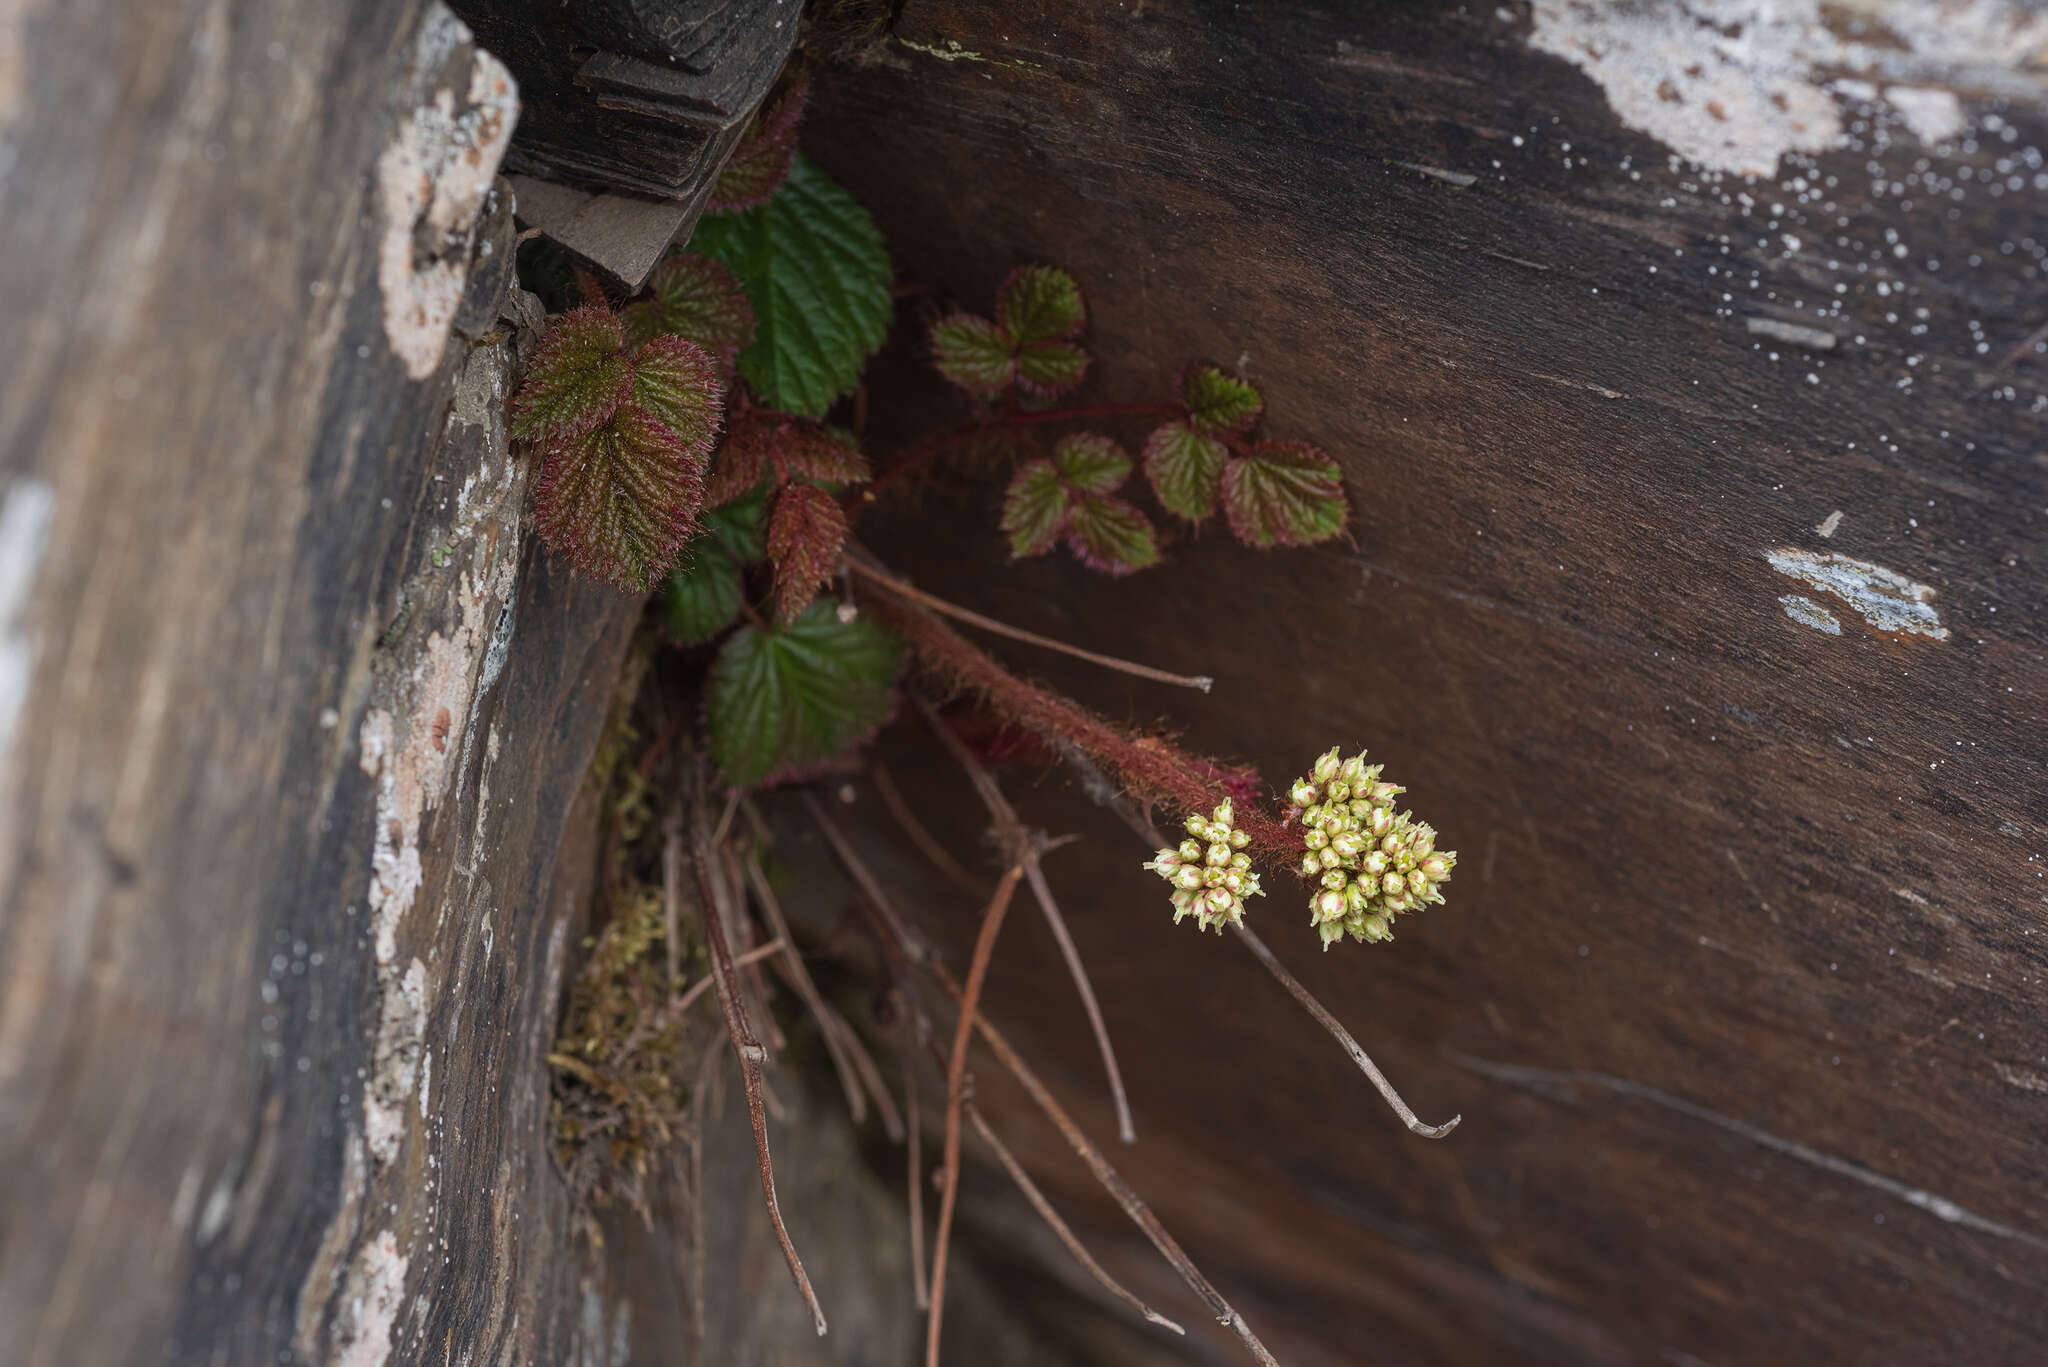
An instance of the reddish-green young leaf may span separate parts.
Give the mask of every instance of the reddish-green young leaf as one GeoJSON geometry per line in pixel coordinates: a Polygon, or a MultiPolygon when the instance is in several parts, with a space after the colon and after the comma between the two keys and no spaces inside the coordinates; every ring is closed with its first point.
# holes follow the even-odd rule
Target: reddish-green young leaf
{"type": "Polygon", "coordinates": [[[1263,408],[1263,397],[1255,386],[1206,363],[1191,363],[1182,369],[1179,379],[1180,396],[1188,411],[1188,424],[1198,432],[1216,435],[1233,435],[1243,432],[1258,418],[1263,408]]]}
{"type": "Polygon", "coordinates": [[[775,613],[779,622],[788,624],[799,615],[833,573],[847,533],[847,520],[837,501],[824,490],[809,484],[790,484],[776,494],[769,518],[767,548],[776,570],[775,613]]]}
{"type": "Polygon", "coordinates": [[[579,437],[602,426],[626,399],[632,383],[632,368],[623,353],[624,331],[619,316],[602,306],[584,306],[564,312],[552,319],[527,367],[526,375],[511,404],[511,437],[524,441],[549,441],[579,437]]]}
{"type": "Polygon", "coordinates": [[[764,204],[786,179],[796,146],[796,129],[804,111],[808,88],[808,74],[799,72],[787,80],[780,91],[772,92],[748,126],[714,186],[706,209],[713,213],[738,211],[764,204]]]}
{"type": "Polygon", "coordinates": [[[1070,499],[1068,490],[1051,461],[1040,459],[1029,463],[1018,470],[1007,489],[1000,527],[1010,538],[1013,555],[1019,557],[1038,555],[1050,549],[1064,528],[1070,499]]]}
{"type": "Polygon", "coordinates": [[[667,425],[679,441],[701,459],[708,454],[722,420],[724,393],[716,362],[702,347],[679,336],[662,335],[645,342],[633,356],[633,401],[667,425]]]}
{"type": "Polygon", "coordinates": [[[754,313],[730,267],[713,257],[676,252],[656,266],[647,283],[652,296],[625,309],[628,339],[637,344],[663,334],[678,335],[697,343],[719,360],[723,371],[729,372],[739,351],[752,341],[755,330],[754,313]]]}
{"type": "Polygon", "coordinates": [[[990,397],[1002,393],[1016,376],[1017,362],[1008,339],[987,319],[959,312],[937,320],[931,327],[930,340],[933,362],[945,379],[977,396],[990,397]]]}
{"type": "Polygon", "coordinates": [[[812,420],[761,409],[749,409],[735,419],[713,472],[707,497],[714,508],[754,487],[765,473],[772,473],[776,485],[802,478],[830,484],[863,483],[872,475],[851,434],[812,420]]]}
{"type": "Polygon", "coordinates": [[[1215,511],[1228,450],[1223,441],[1194,430],[1187,422],[1173,421],[1158,427],[1147,440],[1144,450],[1144,469],[1155,494],[1167,511],[1192,522],[1199,522],[1215,511]]]}
{"type": "Polygon", "coordinates": [[[1054,449],[1052,462],[1062,481],[1076,492],[1111,493],[1121,486],[1132,472],[1132,461],[1122,447],[1112,439],[1101,434],[1084,432],[1061,437],[1054,449]]]}
{"type": "Polygon", "coordinates": [[[769,451],[773,441],[772,421],[774,416],[760,409],[744,408],[737,412],[712,462],[706,490],[706,504],[712,508],[722,507],[755,489],[769,468],[769,451]]]}
{"type": "Polygon", "coordinates": [[[1066,272],[1053,267],[1034,265],[1015,268],[998,290],[996,322],[1013,346],[1021,347],[1034,342],[1068,339],[1078,333],[1085,324],[1085,307],[1077,282],[1066,272]]]}
{"type": "Polygon", "coordinates": [[[871,476],[871,471],[852,434],[844,429],[829,426],[806,419],[792,419],[779,426],[771,456],[787,469],[788,477],[807,479],[834,485],[866,482],[871,476]]]}
{"type": "Polygon", "coordinates": [[[785,629],[772,631],[744,625],[726,640],[711,670],[707,692],[708,749],[726,784],[748,786],[809,775],[874,732],[893,711],[895,681],[901,665],[901,644],[864,616],[841,622],[831,600],[816,601],[785,629]]]}
{"type": "Polygon", "coordinates": [[[1079,386],[1085,377],[1090,361],[1088,353],[1076,344],[1063,341],[1040,341],[1023,346],[1015,358],[1017,375],[1025,388],[1041,396],[1052,397],[1065,393],[1079,386]]]}
{"type": "Polygon", "coordinates": [[[624,590],[643,593],[672,563],[693,530],[703,499],[703,457],[687,448],[663,421],[629,402],[618,407],[609,423],[589,433],[548,444],[536,498],[537,526],[545,545],[577,570],[624,590]]]}
{"type": "Polygon", "coordinates": [[[1091,568],[1114,575],[1126,574],[1158,562],[1159,555],[1153,529],[1143,513],[1125,500],[1102,494],[1082,493],[1075,496],[1066,516],[1065,538],[1070,548],[1091,568]]]}
{"type": "Polygon", "coordinates": [[[1277,545],[1305,545],[1329,539],[1342,531],[1348,516],[1339,467],[1330,456],[1310,444],[1295,442],[1264,442],[1251,444],[1246,455],[1231,459],[1224,471],[1222,486],[1224,506],[1232,531],[1247,545],[1264,549],[1277,545]]]}

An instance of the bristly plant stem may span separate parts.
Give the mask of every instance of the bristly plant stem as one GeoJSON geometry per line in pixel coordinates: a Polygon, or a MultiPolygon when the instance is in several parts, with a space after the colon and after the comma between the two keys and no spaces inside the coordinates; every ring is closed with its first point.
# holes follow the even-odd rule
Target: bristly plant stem
{"type": "Polygon", "coordinates": [[[851,545],[848,563],[853,572],[873,583],[936,612],[1004,636],[1072,656],[1121,673],[1207,693],[1214,687],[1213,677],[1182,675],[1085,649],[1011,625],[941,599],[884,570],[855,545],[851,545]]]}
{"type": "MultiPolygon", "coordinates": [[[[812,1313],[817,1334],[827,1333],[827,1320],[784,1224],[776,1195],[766,1128],[762,1065],[766,1052],[748,1022],[739,978],[725,924],[732,913],[731,894],[718,867],[707,791],[708,779],[701,757],[693,764],[690,801],[690,851],[698,885],[700,916],[713,967],[716,989],[729,1034],[742,1071],[765,1205],[793,1278],[812,1313]]],[[[677,844],[683,839],[681,820],[673,820],[667,838],[677,844]]]]}
{"type": "Polygon", "coordinates": [[[991,814],[1000,840],[1022,863],[1027,880],[1053,934],[1081,998],[1104,1065],[1118,1120],[1120,1140],[1128,1145],[1136,1140],[1134,1125],[1120,1069],[1092,983],[1041,867],[1040,842],[1023,828],[1017,814],[988,771],[923,698],[913,697],[922,717],[955,761],[968,775],[991,814]]]}
{"type": "Polygon", "coordinates": [[[909,447],[885,469],[864,495],[862,502],[873,500],[906,476],[919,472],[939,454],[996,431],[1060,422],[1122,416],[1179,417],[1183,410],[1168,403],[1133,401],[1030,411],[1007,410],[975,423],[926,436],[909,447]]]}
{"type": "Polygon", "coordinates": [[[943,1185],[934,1248],[926,1361],[927,1367],[939,1367],[945,1281],[951,1227],[958,1191],[962,1107],[965,1097],[966,1059],[976,1007],[984,985],[995,942],[1023,871],[1020,864],[1013,864],[1001,879],[983,917],[972,956],[957,1029],[953,1041],[947,1076],[947,1104],[942,1164],[943,1185]]]}

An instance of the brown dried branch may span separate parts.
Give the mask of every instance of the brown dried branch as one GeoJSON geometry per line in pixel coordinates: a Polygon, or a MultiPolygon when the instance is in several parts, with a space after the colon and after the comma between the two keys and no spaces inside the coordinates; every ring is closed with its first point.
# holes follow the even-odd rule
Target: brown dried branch
{"type": "Polygon", "coordinates": [[[914,698],[922,716],[955,761],[966,772],[990,812],[1000,841],[1022,863],[1027,881],[1055,939],[1081,1000],[1101,1055],[1118,1120],[1119,1138],[1126,1144],[1135,1143],[1134,1123],[1115,1053],[1092,983],[1041,867],[1039,839],[1024,830],[1015,810],[989,772],[924,699],[914,698]]]}
{"type": "Polygon", "coordinates": [[[880,1069],[847,1019],[828,1001],[824,1001],[825,1021],[828,1028],[836,1032],[849,1055],[868,1095],[881,1117],[886,1136],[892,1144],[904,1141],[903,1119],[893,1095],[883,1079],[880,1069]]]}
{"type": "Polygon", "coordinates": [[[940,873],[964,892],[978,899],[985,897],[988,890],[981,880],[975,878],[930,832],[915,815],[897,788],[889,771],[879,760],[870,760],[869,771],[877,789],[898,825],[940,873]]]}
{"type": "Polygon", "coordinates": [[[921,1009],[910,1002],[907,994],[903,1019],[907,1037],[902,1053],[905,1094],[905,1117],[908,1128],[908,1206],[914,1298],[919,1311],[927,1310],[930,1304],[925,1269],[923,1241],[921,1119],[917,1095],[917,1041],[924,1032],[925,1021],[921,1009]]]}
{"type": "MultiPolygon", "coordinates": [[[[825,1316],[783,1222],[776,1195],[766,1128],[762,1067],[766,1052],[747,1021],[738,973],[725,927],[733,913],[731,893],[719,871],[706,790],[708,784],[701,758],[693,767],[690,809],[690,850],[698,884],[700,916],[712,963],[716,989],[734,1049],[740,1060],[758,1160],[765,1205],[793,1278],[811,1311],[818,1335],[828,1331],[825,1316]]],[[[683,837],[680,813],[672,816],[668,839],[678,848],[683,837]]]]}
{"type": "Polygon", "coordinates": [[[779,962],[794,990],[820,1024],[820,1032],[843,1089],[853,1124],[857,1127],[865,1122],[866,1101],[852,1065],[826,1016],[828,1009],[795,946],[781,907],[763,871],[757,853],[748,856],[742,873],[741,861],[728,845],[724,848],[729,869],[736,883],[743,876],[772,931],[785,946],[779,962]]]}
{"type": "Polygon", "coordinates": [[[1212,677],[1179,675],[1143,664],[1094,652],[1053,638],[1010,625],[941,599],[886,571],[854,546],[850,546],[847,564],[855,574],[898,595],[931,610],[1006,637],[1059,652],[1122,673],[1176,686],[1198,689],[1206,694],[1214,687],[1212,677]]]}
{"type": "MultiPolygon", "coordinates": [[[[1233,1330],[1264,1367],[1279,1367],[1275,1359],[1237,1313],[1180,1248],[1143,1201],[1078,1127],[997,1030],[983,1016],[964,1013],[1003,1063],[1091,1170],[1092,1174],[1222,1323],[1233,1330]]],[[[899,960],[919,966],[959,1003],[964,996],[958,984],[931,953],[928,946],[911,931],[890,898],[823,805],[806,795],[807,805],[839,861],[875,915],[888,950],[899,960]]]]}
{"type": "Polygon", "coordinates": [[[944,1300],[944,1288],[952,1220],[957,1199],[961,1121],[966,1082],[966,1059],[976,1007],[982,991],[995,943],[1023,871],[1021,865],[1013,864],[1001,879],[983,915],[961,1001],[961,1018],[953,1040],[947,1073],[947,1102],[942,1164],[942,1192],[934,1246],[926,1361],[928,1367],[938,1367],[944,1300]]]}

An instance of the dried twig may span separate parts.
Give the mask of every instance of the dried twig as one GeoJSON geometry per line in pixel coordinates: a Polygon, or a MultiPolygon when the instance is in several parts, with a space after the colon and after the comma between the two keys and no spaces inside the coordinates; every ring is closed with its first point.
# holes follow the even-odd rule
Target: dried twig
{"type": "Polygon", "coordinates": [[[894,1097],[884,1080],[878,1066],[847,1019],[828,1001],[820,1001],[826,1013],[823,1019],[829,1029],[836,1032],[850,1057],[868,1095],[880,1115],[885,1133],[891,1143],[901,1143],[905,1139],[903,1120],[894,1097]]]}
{"type": "Polygon", "coordinates": [[[1182,1326],[1153,1309],[1120,1284],[1097,1262],[1062,1219],[1013,1154],[997,1135],[978,1108],[969,1103],[966,1107],[966,1115],[1019,1189],[1076,1260],[1107,1290],[1147,1319],[1178,1334],[1186,1334],[1182,1326]]]}
{"type": "MultiPolygon", "coordinates": [[[[1105,1189],[1221,1322],[1233,1330],[1262,1365],[1278,1367],[1275,1359],[1237,1313],[1180,1248],[1142,1200],[1064,1111],[1038,1078],[985,1018],[977,1013],[970,1018],[998,1058],[1020,1082],[1105,1189]]],[[[921,967],[958,1002],[963,995],[956,981],[906,923],[882,887],[825,808],[807,795],[807,805],[842,865],[861,893],[884,932],[885,947],[898,959],[921,967]]]]}
{"type": "Polygon", "coordinates": [[[1267,970],[1342,1047],[1373,1084],[1387,1104],[1401,1119],[1408,1130],[1422,1137],[1434,1139],[1446,1137],[1461,1121],[1461,1114],[1437,1127],[1420,1121],[1369,1056],[1331,1012],[1285,968],[1255,934],[1240,924],[1233,923],[1231,928],[1267,970]]]}
{"type": "Polygon", "coordinates": [[[983,915],[961,1001],[961,1016],[953,1041],[947,1075],[947,1103],[942,1166],[943,1185],[934,1246],[926,1361],[928,1367],[938,1367],[944,1300],[944,1288],[952,1219],[957,1198],[962,1107],[965,1099],[965,1064],[975,1011],[985,980],[994,945],[1023,871],[1021,865],[1014,863],[1001,879],[983,915]]]}
{"type": "MultiPolygon", "coordinates": [[[[864,1095],[849,1058],[826,1018],[827,1008],[794,945],[785,917],[760,864],[757,852],[745,860],[743,876],[770,927],[785,947],[779,960],[793,988],[820,1024],[820,1033],[843,1088],[853,1124],[857,1127],[865,1122],[866,1106],[864,1095]]],[[[742,877],[741,862],[728,845],[724,852],[736,882],[742,877]]]]}
{"type": "Polygon", "coordinates": [[[905,1094],[905,1118],[908,1129],[908,1206],[914,1298],[919,1311],[927,1310],[930,1304],[925,1269],[923,1240],[921,1122],[917,1093],[916,1046],[924,1025],[922,1011],[906,1005],[903,1016],[907,1039],[902,1054],[905,1094]]]}
{"type": "MultiPolygon", "coordinates": [[[[747,1020],[738,974],[726,932],[726,922],[731,913],[731,893],[719,871],[706,795],[702,761],[695,766],[690,814],[690,846],[699,890],[699,908],[722,1012],[743,1073],[765,1204],[793,1278],[811,1310],[817,1332],[822,1336],[828,1328],[822,1309],[784,1225],[776,1195],[766,1128],[762,1065],[766,1053],[747,1020]]],[[[673,822],[668,836],[672,845],[682,841],[681,821],[673,822]]]]}
{"type": "Polygon", "coordinates": [[[849,555],[847,564],[857,575],[931,610],[1006,637],[1043,647],[1119,672],[1163,683],[1210,692],[1215,681],[1210,676],[1187,676],[1092,651],[1053,638],[1010,625],[939,598],[886,571],[870,559],[856,552],[849,555]]]}
{"type": "MultiPolygon", "coordinates": [[[[679,1017],[706,991],[712,986],[715,980],[715,974],[708,974],[696,982],[678,998],[669,1010],[670,1014],[679,1017]]],[[[779,938],[750,950],[734,959],[735,968],[748,966],[777,953],[785,948],[786,940],[779,938]]]]}
{"type": "Polygon", "coordinates": [[[989,889],[977,879],[936,839],[911,810],[894,783],[888,769],[878,760],[870,760],[869,772],[885,804],[904,832],[940,873],[963,891],[978,899],[985,897],[989,889]]]}
{"type": "Polygon", "coordinates": [[[1015,810],[988,771],[923,698],[914,699],[931,730],[969,777],[990,812],[1000,840],[1023,865],[1026,878],[1053,935],[1080,996],[1104,1065],[1117,1117],[1120,1140],[1127,1144],[1135,1142],[1134,1126],[1118,1063],[1091,981],[1041,867],[1039,841],[1024,830],[1015,810]]]}

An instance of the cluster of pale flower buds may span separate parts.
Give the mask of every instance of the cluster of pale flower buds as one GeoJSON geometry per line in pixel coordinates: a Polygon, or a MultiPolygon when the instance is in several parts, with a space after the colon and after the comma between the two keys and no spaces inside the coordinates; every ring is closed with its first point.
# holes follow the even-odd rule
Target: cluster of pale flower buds
{"type": "Polygon", "coordinates": [[[1263,894],[1244,848],[1250,843],[1248,833],[1234,826],[1232,803],[1226,799],[1206,818],[1197,813],[1188,817],[1184,826],[1190,837],[1175,848],[1163,848],[1144,866],[1171,883],[1176,925],[1188,914],[1195,915],[1199,928],[1220,930],[1226,922],[1241,926],[1245,897],[1263,894]]]}
{"type": "Polygon", "coordinates": [[[1309,906],[1325,950],[1348,932],[1358,942],[1392,939],[1390,924],[1396,914],[1444,901],[1439,889],[1455,865],[1456,853],[1435,849],[1436,831],[1407,812],[1394,813],[1394,798],[1405,790],[1381,779],[1381,765],[1366,766],[1364,752],[1343,760],[1334,748],[1317,760],[1310,774],[1290,787],[1291,814],[1300,818],[1307,847],[1300,869],[1314,887],[1309,906]]]}

